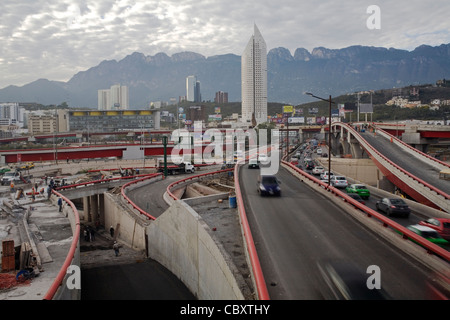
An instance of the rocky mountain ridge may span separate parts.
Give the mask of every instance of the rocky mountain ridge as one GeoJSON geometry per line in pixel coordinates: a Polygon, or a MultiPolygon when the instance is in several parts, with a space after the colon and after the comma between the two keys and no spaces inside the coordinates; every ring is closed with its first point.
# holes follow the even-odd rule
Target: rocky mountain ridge
{"type": "MultiPolygon", "coordinates": [[[[437,82],[436,80],[450,77],[450,44],[444,44],[435,47],[423,45],[411,51],[389,48],[361,46],[352,46],[341,49],[315,48],[310,52],[303,48],[296,49],[293,55],[288,49],[282,47],[271,49],[268,53],[268,101],[273,102],[299,104],[312,100],[303,92],[311,92],[319,96],[338,95],[363,90],[375,90],[437,82]]],[[[230,101],[241,101],[241,57],[234,54],[226,54],[207,57],[195,52],[180,52],[170,56],[162,52],[152,56],[135,52],[119,60],[106,60],[87,70],[76,73],[69,81],[63,82],[40,79],[21,87],[9,86],[0,90],[0,101],[35,102],[45,104],[58,104],[65,101],[71,107],[97,107],[97,89],[108,89],[111,85],[119,83],[129,87],[130,108],[137,109],[147,108],[151,101],[167,101],[171,98],[177,99],[186,94],[185,80],[188,75],[196,75],[201,84],[201,92],[204,100],[214,100],[215,92],[220,91],[228,92],[230,101]]]]}

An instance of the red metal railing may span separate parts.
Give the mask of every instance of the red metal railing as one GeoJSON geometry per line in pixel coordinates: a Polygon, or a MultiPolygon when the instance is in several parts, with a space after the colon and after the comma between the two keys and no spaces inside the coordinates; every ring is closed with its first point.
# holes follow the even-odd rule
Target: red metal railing
{"type": "Polygon", "coordinates": [[[375,153],[379,156],[385,161],[412,179],[418,182],[433,191],[437,194],[443,197],[447,200],[450,200],[450,195],[428,183],[410,173],[393,162],[387,158],[366,141],[360,134],[347,124],[343,123],[333,123],[333,126],[341,126],[345,128],[361,141],[367,144],[370,150],[365,150],[371,155],[371,151],[375,153]]]}
{"type": "Polygon", "coordinates": [[[239,161],[234,168],[222,170],[210,173],[207,173],[183,179],[170,184],[167,188],[167,192],[170,197],[176,200],[178,199],[171,191],[172,187],[187,181],[196,179],[203,176],[211,175],[226,172],[234,171],[235,181],[235,191],[238,209],[243,230],[249,257],[255,279],[255,283],[259,299],[262,300],[269,300],[268,290],[265,281],[253,239],[248,221],[246,215],[241,192],[238,180],[238,173],[239,161]]]}
{"type": "Polygon", "coordinates": [[[333,187],[310,175],[286,161],[282,161],[282,163],[294,170],[298,173],[322,187],[326,190],[330,191],[334,195],[344,199],[344,200],[365,213],[369,217],[373,217],[380,221],[384,227],[390,227],[400,233],[404,239],[410,239],[415,241],[431,252],[441,257],[447,261],[450,261],[450,252],[429,241],[409,230],[401,225],[357,201],[338,189],[333,187]]]}
{"type": "Polygon", "coordinates": [[[399,143],[411,150],[420,154],[428,159],[438,163],[441,165],[445,166],[450,168],[450,164],[448,164],[427,154],[415,148],[399,139],[393,135],[380,128],[379,128],[375,125],[370,125],[373,126],[378,132],[380,131],[387,135],[394,140],[399,143]]]}
{"type": "Polygon", "coordinates": [[[123,185],[121,189],[121,194],[124,198],[131,206],[142,214],[146,216],[151,220],[155,220],[156,218],[151,215],[151,214],[145,211],[136,205],[125,193],[125,188],[133,184],[138,183],[144,181],[148,179],[154,178],[158,176],[162,176],[162,174],[160,173],[153,173],[155,174],[146,175],[146,177],[145,177],[131,181],[123,185]]]}
{"type": "Polygon", "coordinates": [[[64,278],[66,274],[68,268],[71,264],[74,258],[75,253],[79,244],[80,228],[80,221],[78,212],[75,206],[72,202],[57,191],[53,190],[52,192],[56,195],[60,197],[64,201],[69,204],[72,209],[75,218],[74,222],[75,224],[75,228],[71,245],[67,256],[63,264],[54,281],[45,295],[43,299],[46,300],[52,300],[57,291],[63,283],[64,278]]]}

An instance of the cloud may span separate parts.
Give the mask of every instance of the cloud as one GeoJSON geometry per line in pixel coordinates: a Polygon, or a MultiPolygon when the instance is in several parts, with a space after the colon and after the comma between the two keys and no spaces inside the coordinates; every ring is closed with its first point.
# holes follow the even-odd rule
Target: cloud
{"type": "Polygon", "coordinates": [[[380,46],[411,50],[422,44],[437,45],[450,42],[450,23],[447,17],[450,7],[448,0],[429,2],[416,0],[406,1],[379,0],[375,3],[357,0],[340,1],[324,0],[282,0],[278,1],[264,0],[195,0],[150,0],[77,0],[2,0],[0,16],[0,89],[10,84],[22,85],[40,78],[66,81],[77,72],[85,70],[107,59],[120,59],[136,51],[149,55],[165,52],[170,55],[182,51],[194,51],[207,56],[232,53],[240,55],[253,31],[253,24],[256,23],[266,41],[268,49],[279,47],[288,48],[293,55],[296,48],[312,49],[321,46],[333,49],[356,45],[380,46]],[[374,3],[381,8],[381,30],[369,30],[365,24],[369,16],[365,10],[374,3]]]}

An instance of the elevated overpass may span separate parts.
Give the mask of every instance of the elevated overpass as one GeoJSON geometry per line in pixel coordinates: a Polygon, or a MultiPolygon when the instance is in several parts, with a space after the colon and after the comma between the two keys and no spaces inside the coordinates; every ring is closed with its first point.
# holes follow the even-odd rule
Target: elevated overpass
{"type": "Polygon", "coordinates": [[[364,132],[355,130],[356,129],[344,123],[336,122],[332,124],[332,142],[333,150],[337,153],[351,154],[353,158],[370,158],[387,179],[392,182],[395,186],[417,201],[432,207],[441,209],[445,212],[450,213],[450,198],[449,194],[450,186],[450,181],[443,180],[439,179],[439,171],[449,168],[449,165],[433,158],[419,151],[398,139],[394,136],[375,126],[364,132]]]}

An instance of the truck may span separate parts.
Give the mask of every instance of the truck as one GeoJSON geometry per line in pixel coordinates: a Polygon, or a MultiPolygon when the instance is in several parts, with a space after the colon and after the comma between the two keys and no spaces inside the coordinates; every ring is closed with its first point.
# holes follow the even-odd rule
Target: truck
{"type": "Polygon", "coordinates": [[[4,185],[10,185],[12,181],[13,182],[16,183],[22,180],[21,177],[20,173],[17,171],[9,171],[4,173],[2,178],[1,180],[1,184],[4,185]]]}
{"type": "MultiPolygon", "coordinates": [[[[167,174],[172,175],[186,173],[194,173],[195,169],[194,165],[190,162],[186,161],[182,161],[181,163],[176,163],[167,161],[167,174]]],[[[164,161],[159,160],[158,163],[157,167],[157,171],[161,173],[164,173],[165,168],[164,167],[164,161]]]]}

